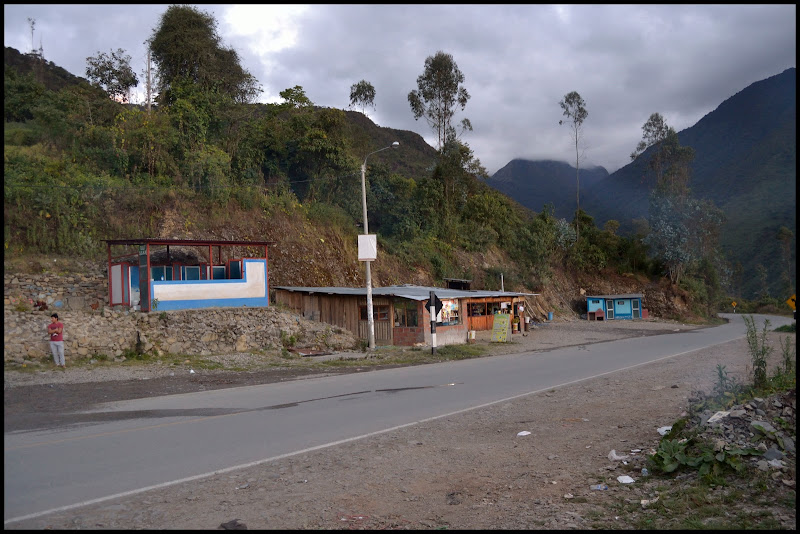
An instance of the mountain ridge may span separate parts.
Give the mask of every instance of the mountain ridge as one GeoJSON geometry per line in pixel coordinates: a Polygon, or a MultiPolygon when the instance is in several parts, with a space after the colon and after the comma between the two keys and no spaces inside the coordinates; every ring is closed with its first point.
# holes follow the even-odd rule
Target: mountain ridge
{"type": "MultiPolygon", "coordinates": [[[[488,185],[512,198],[521,204],[536,212],[541,212],[546,204],[551,204],[555,207],[554,216],[560,218],[570,218],[574,215],[576,195],[576,169],[567,163],[555,160],[541,160],[535,161],[517,158],[505,165],[486,181],[488,185]],[[530,178],[521,183],[515,178],[523,173],[530,178]]],[[[579,170],[581,205],[584,199],[586,187],[597,183],[610,174],[601,166],[586,167],[579,170]]]]}
{"type": "MultiPolygon", "coordinates": [[[[779,295],[787,291],[781,279],[784,271],[796,272],[796,68],[789,68],[780,73],[749,85],[724,101],[692,126],[679,132],[678,137],[682,145],[693,147],[696,155],[691,167],[690,189],[696,197],[711,201],[724,211],[726,218],[719,243],[735,270],[738,263],[743,271],[742,289],[747,296],[754,297],[765,289],[758,273],[762,266],[767,272],[767,292],[779,295]],[[791,255],[788,268],[777,235],[782,226],[792,231],[791,255]]],[[[649,194],[653,186],[653,178],[645,173],[645,160],[641,157],[603,178],[586,184],[581,180],[581,208],[592,217],[599,226],[612,219],[619,221],[621,234],[632,234],[635,219],[647,219],[649,194]]],[[[545,193],[551,189],[552,176],[545,172],[550,162],[529,162],[526,173],[504,174],[500,181],[493,175],[488,183],[534,211],[541,210],[541,204],[549,202],[555,205],[555,212],[571,220],[575,210],[574,167],[568,164],[574,177],[571,195],[564,192],[550,192],[548,198],[539,198],[533,204],[525,193],[535,188],[545,193]]]]}

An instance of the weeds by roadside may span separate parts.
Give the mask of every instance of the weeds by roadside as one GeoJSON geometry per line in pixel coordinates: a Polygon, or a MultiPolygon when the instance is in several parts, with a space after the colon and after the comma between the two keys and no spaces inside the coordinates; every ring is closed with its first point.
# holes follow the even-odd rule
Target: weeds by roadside
{"type": "Polygon", "coordinates": [[[652,508],[657,515],[639,524],[637,528],[722,529],[773,529],[786,528],[767,510],[776,505],[795,510],[795,463],[796,417],[794,410],[796,379],[796,350],[791,335],[780,339],[781,359],[769,374],[768,360],[774,349],[768,343],[769,321],[765,320],[763,328],[759,334],[751,316],[744,316],[752,367],[750,384],[730,376],[723,365],[717,365],[717,378],[712,395],[706,396],[700,392],[692,399],[688,414],[674,423],[647,462],[653,473],[663,481],[659,504],[652,508]],[[730,499],[738,503],[744,501],[752,505],[731,513],[724,502],[730,499]],[[679,525],[671,518],[692,515],[693,521],[681,520],[679,525]],[[687,508],[687,514],[675,514],[677,508],[687,508]]]}

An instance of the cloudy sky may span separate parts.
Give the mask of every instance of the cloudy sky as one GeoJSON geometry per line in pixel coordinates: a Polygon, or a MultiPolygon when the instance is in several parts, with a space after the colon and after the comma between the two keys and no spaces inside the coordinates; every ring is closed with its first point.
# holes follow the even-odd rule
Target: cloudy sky
{"type": "MultiPolygon", "coordinates": [[[[796,5],[308,5],[196,5],[215,17],[223,44],[238,51],[244,67],[258,79],[264,91],[259,101],[277,103],[279,91],[299,85],[316,105],[347,109],[351,85],[366,79],[376,89],[375,108],[366,112],[379,126],[414,131],[435,147],[435,136],[424,118],[415,121],[406,97],[424,70],[425,59],[441,51],[451,54],[465,77],[464,85],[471,97],[464,110],[456,113],[455,122],[468,117],[474,129],[462,137],[492,175],[514,158],[559,160],[575,164],[575,149],[567,126],[558,126],[563,114],[558,102],[570,91],[580,92],[589,113],[583,128],[582,166],[600,165],[612,172],[625,165],[641,136],[641,128],[652,112],[660,112],[677,131],[690,127],[725,100],[751,84],[796,66],[796,5]]],[[[64,5],[4,4],[4,44],[24,52],[43,47],[44,58],[76,75],[85,76],[86,58],[121,48],[132,56],[132,67],[141,74],[147,62],[144,41],[152,35],[168,5],[64,5]],[[29,18],[35,21],[32,36],[29,18]]]]}

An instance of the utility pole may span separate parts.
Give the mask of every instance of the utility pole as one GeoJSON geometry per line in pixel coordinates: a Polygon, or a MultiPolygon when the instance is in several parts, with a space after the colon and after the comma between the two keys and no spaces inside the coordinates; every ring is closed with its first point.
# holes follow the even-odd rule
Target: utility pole
{"type": "MultiPolygon", "coordinates": [[[[366,276],[367,308],[368,328],[368,344],[369,350],[375,350],[375,335],[373,310],[372,289],[370,259],[365,260],[366,276]]],[[[361,167],[361,181],[362,197],[364,237],[368,238],[369,233],[368,228],[368,217],[366,199],[366,189],[365,182],[367,159],[370,155],[391,148],[399,148],[399,142],[395,141],[391,145],[372,152],[366,155],[363,163],[361,167]]]]}

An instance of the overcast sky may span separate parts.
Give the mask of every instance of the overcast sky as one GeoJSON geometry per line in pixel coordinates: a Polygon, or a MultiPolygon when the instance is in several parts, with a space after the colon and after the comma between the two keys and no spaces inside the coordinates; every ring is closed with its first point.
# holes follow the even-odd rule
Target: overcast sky
{"type": "MultiPolygon", "coordinates": [[[[441,51],[451,54],[465,78],[463,85],[471,96],[464,110],[456,112],[455,124],[468,117],[474,129],[462,137],[492,175],[514,158],[560,160],[575,165],[575,148],[567,126],[558,126],[563,114],[558,102],[570,91],[581,93],[589,114],[584,124],[581,166],[603,165],[610,173],[627,164],[650,114],[658,111],[678,131],[689,127],[730,97],[755,82],[796,66],[796,5],[307,5],[196,5],[216,18],[223,44],[239,52],[244,67],[257,78],[263,89],[260,102],[279,102],[278,92],[299,85],[316,105],[347,109],[351,85],[366,79],[376,89],[375,108],[366,112],[379,126],[414,131],[435,147],[437,141],[425,118],[414,119],[407,97],[424,69],[425,59],[441,51]]],[[[64,5],[4,4],[4,44],[25,53],[41,46],[46,59],[76,75],[85,77],[86,57],[121,48],[132,56],[131,66],[140,74],[146,66],[145,40],[152,35],[168,5],[64,5]],[[35,20],[32,39],[29,18],[35,20]]]]}

